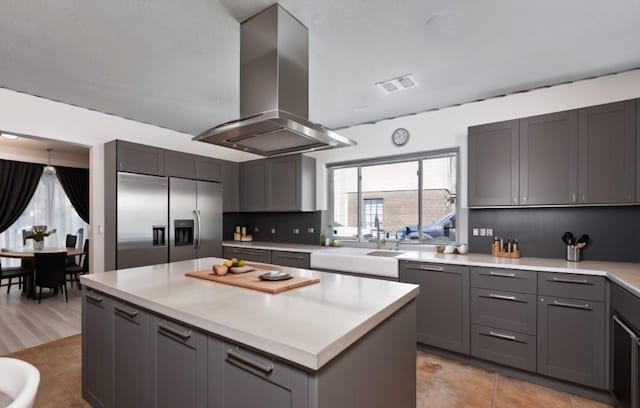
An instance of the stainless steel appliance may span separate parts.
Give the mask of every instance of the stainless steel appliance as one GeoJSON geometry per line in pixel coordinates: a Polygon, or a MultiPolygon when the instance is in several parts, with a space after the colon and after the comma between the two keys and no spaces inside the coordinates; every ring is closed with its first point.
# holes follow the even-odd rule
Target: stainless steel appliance
{"type": "Polygon", "coordinates": [[[118,269],[157,264],[210,256],[222,257],[222,188],[220,183],[134,174],[121,172],[118,175],[117,219],[117,254],[116,264],[118,269]]]}
{"type": "Polygon", "coordinates": [[[169,259],[171,262],[210,256],[222,257],[222,187],[219,183],[173,178],[169,178],[169,225],[171,226],[170,237],[169,259]]]}
{"type": "Polygon", "coordinates": [[[162,177],[124,173],[118,173],[117,220],[117,269],[127,268],[168,262],[168,238],[167,234],[168,198],[168,178],[162,177]]]}
{"type": "Polygon", "coordinates": [[[264,156],[272,156],[331,148],[356,145],[355,142],[329,129],[308,120],[308,31],[306,27],[279,5],[275,4],[243,22],[241,26],[240,65],[240,119],[221,124],[195,137],[196,140],[249,152],[264,156]]]}
{"type": "Polygon", "coordinates": [[[640,334],[630,325],[615,313],[612,317],[613,327],[612,346],[613,350],[612,361],[613,368],[612,383],[612,389],[617,401],[617,406],[625,408],[640,408],[640,334]]]}

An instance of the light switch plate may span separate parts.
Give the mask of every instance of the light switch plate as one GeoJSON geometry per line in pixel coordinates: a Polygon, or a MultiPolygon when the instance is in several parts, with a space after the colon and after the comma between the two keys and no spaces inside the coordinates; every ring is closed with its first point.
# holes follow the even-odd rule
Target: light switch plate
{"type": "Polygon", "coordinates": [[[486,231],[486,236],[488,236],[492,237],[493,235],[493,229],[491,228],[487,228],[486,231]]]}
{"type": "Polygon", "coordinates": [[[472,230],[472,234],[473,236],[477,236],[479,235],[479,231],[478,228],[473,228],[472,230]]]}
{"type": "Polygon", "coordinates": [[[275,234],[276,232],[275,228],[271,228],[271,234],[275,234]]]}
{"type": "Polygon", "coordinates": [[[484,228],[480,228],[479,231],[479,235],[483,237],[487,235],[486,233],[486,229],[484,228]]]}

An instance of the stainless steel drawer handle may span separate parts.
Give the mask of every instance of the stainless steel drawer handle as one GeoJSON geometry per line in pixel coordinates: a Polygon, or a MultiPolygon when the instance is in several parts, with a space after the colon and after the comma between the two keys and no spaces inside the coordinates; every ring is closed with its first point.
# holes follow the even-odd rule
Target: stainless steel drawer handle
{"type": "Polygon", "coordinates": [[[162,323],[158,323],[158,328],[163,332],[168,333],[181,338],[184,340],[186,340],[190,338],[192,334],[192,331],[188,329],[183,331],[182,330],[178,330],[168,326],[162,323]]]}
{"type": "Polygon", "coordinates": [[[554,300],[553,305],[564,307],[575,308],[580,309],[591,310],[588,304],[583,304],[585,305],[579,304],[575,304],[563,302],[559,302],[554,300]]]}
{"type": "Polygon", "coordinates": [[[637,343],[640,339],[626,324],[619,319],[617,315],[613,315],[612,318],[622,329],[626,331],[629,336],[637,343]]]}
{"type": "Polygon", "coordinates": [[[498,295],[493,293],[489,293],[489,297],[499,299],[505,300],[516,301],[517,300],[516,296],[514,296],[498,295]]]}
{"type": "Polygon", "coordinates": [[[258,370],[268,375],[272,373],[274,369],[274,364],[268,364],[266,365],[255,361],[238,353],[232,349],[229,349],[227,353],[227,360],[232,363],[235,361],[239,362],[258,370]]]}
{"type": "Polygon", "coordinates": [[[423,270],[434,271],[444,271],[444,266],[430,265],[421,264],[420,266],[419,264],[419,269],[423,270]]]}
{"type": "Polygon", "coordinates": [[[516,276],[515,273],[507,273],[491,271],[490,270],[489,275],[494,276],[504,277],[513,278],[516,276]]]}
{"type": "Polygon", "coordinates": [[[136,311],[132,311],[125,309],[120,306],[114,306],[115,311],[123,314],[129,317],[130,318],[135,318],[138,314],[138,312],[136,311]]]}
{"type": "Polygon", "coordinates": [[[594,284],[590,282],[586,279],[575,279],[559,278],[555,276],[553,278],[554,283],[555,282],[568,283],[579,284],[592,285],[594,284]]]}
{"type": "Polygon", "coordinates": [[[302,260],[306,259],[305,258],[304,256],[284,255],[275,255],[278,257],[285,259],[302,260]]]}
{"type": "Polygon", "coordinates": [[[88,294],[85,295],[87,299],[92,301],[96,303],[100,303],[103,301],[103,297],[95,296],[88,294]]]}
{"type": "Polygon", "coordinates": [[[509,340],[513,341],[517,341],[516,336],[503,334],[502,333],[498,333],[491,331],[490,330],[489,335],[495,337],[509,340]]]}

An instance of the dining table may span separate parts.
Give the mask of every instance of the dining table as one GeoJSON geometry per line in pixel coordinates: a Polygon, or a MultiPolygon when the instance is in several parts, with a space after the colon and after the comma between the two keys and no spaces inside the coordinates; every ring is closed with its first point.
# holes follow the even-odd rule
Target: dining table
{"type": "MultiPolygon", "coordinates": [[[[82,249],[73,247],[68,248],[64,247],[46,247],[41,250],[34,250],[33,248],[0,248],[0,258],[11,258],[23,260],[23,265],[28,264],[33,265],[36,253],[63,252],[67,252],[67,257],[73,257],[82,255],[86,253],[82,249]]],[[[34,275],[32,274],[25,277],[25,281],[23,287],[23,293],[29,298],[33,298],[35,291],[35,282],[34,275]]]]}

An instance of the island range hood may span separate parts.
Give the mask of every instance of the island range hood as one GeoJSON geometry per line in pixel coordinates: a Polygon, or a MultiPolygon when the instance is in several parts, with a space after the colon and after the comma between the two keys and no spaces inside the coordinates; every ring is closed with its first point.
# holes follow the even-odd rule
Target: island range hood
{"type": "Polygon", "coordinates": [[[265,156],[274,156],[355,145],[355,142],[329,129],[308,120],[308,29],[279,5],[275,4],[245,21],[241,25],[240,74],[240,119],[230,121],[212,128],[192,139],[265,156]]]}

